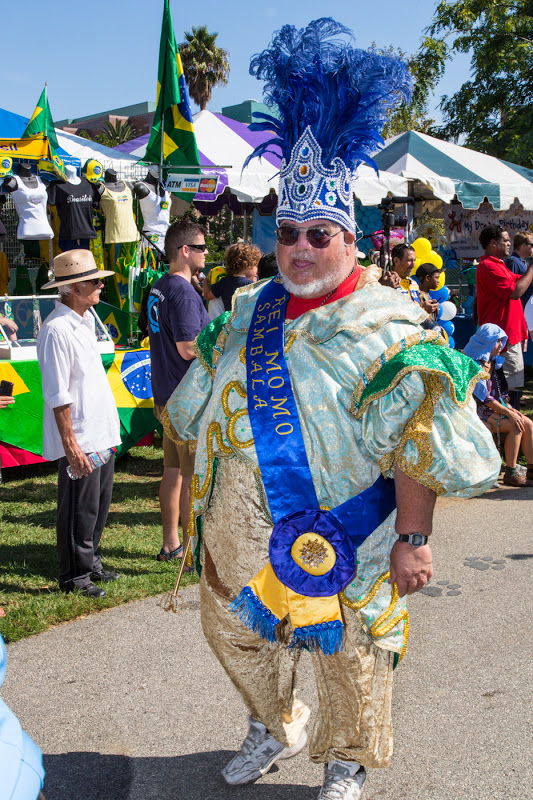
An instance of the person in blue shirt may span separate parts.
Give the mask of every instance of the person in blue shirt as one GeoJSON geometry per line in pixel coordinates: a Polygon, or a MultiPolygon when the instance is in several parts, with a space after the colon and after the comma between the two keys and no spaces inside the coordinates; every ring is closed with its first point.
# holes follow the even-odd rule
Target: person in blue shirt
{"type": "MultiPolygon", "coordinates": [[[[524,275],[527,269],[529,261],[533,255],[533,234],[527,230],[526,232],[516,234],[513,241],[513,250],[512,254],[503,260],[508,269],[515,274],[524,275]]],[[[533,281],[520,298],[524,308],[533,293],[533,281]]]]}

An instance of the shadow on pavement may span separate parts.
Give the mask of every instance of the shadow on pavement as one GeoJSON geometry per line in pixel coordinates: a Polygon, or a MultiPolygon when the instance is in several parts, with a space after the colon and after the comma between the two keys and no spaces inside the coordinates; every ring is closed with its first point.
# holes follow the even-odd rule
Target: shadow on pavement
{"type": "Polygon", "coordinates": [[[57,755],[44,755],[46,775],[43,789],[47,800],[178,800],[183,797],[189,800],[223,800],[228,797],[234,800],[249,800],[251,787],[255,800],[312,800],[318,793],[318,788],[306,786],[258,783],[251,786],[234,787],[226,786],[219,772],[235,753],[227,751],[213,751],[166,758],[138,758],[121,755],[108,755],[91,752],[73,752],[57,755]]]}

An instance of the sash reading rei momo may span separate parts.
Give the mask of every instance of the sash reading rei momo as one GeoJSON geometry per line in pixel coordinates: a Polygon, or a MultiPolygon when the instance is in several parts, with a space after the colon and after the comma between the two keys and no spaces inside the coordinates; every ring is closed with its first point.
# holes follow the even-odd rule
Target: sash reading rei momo
{"type": "Polygon", "coordinates": [[[354,577],[356,566],[356,549],[387,517],[395,507],[394,482],[380,476],[371,487],[330,511],[320,509],[310,470],[284,352],[284,325],[286,305],[289,296],[278,278],[266,284],[256,303],[247,337],[246,354],[248,411],[262,479],[275,525],[269,543],[269,562],[239,594],[230,607],[249,628],[270,641],[276,641],[275,627],[288,613],[293,630],[292,647],[320,648],[328,656],[342,649],[343,627],[338,594],[354,577]]]}

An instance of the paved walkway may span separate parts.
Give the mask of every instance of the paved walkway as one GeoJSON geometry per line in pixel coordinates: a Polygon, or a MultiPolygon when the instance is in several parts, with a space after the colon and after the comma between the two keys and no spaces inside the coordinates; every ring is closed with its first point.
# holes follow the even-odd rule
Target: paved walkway
{"type": "MultiPolygon", "coordinates": [[[[10,646],[3,696],[45,753],[47,800],[289,800],[314,800],[322,778],[321,766],[310,764],[304,752],[253,786],[230,790],[217,773],[242,741],[248,727],[242,703],[205,643],[200,628],[197,586],[186,590],[183,614],[165,614],[152,598],[66,624],[10,646]]],[[[433,543],[437,572],[426,592],[411,598],[411,638],[408,653],[395,674],[394,715],[396,746],[391,769],[371,772],[363,797],[369,800],[532,800],[531,723],[533,674],[532,597],[532,548],[533,489],[507,490],[503,488],[473,501],[439,500],[433,543]]],[[[314,706],[316,696],[308,656],[301,661],[300,695],[314,706]]]]}

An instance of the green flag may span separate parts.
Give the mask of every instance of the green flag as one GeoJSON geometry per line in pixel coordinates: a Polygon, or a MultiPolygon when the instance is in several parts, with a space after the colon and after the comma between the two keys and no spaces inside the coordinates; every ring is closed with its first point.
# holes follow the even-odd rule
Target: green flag
{"type": "MultiPolygon", "coordinates": [[[[169,0],[164,0],[164,9],[160,45],[158,69],[157,104],[149,141],[143,161],[176,166],[181,174],[200,175],[200,169],[186,169],[200,164],[186,84],[184,79],[183,68],[173,28],[169,0]]],[[[175,192],[178,196],[190,201],[195,194],[175,192]]]]}
{"type": "Polygon", "coordinates": [[[44,88],[31,118],[21,138],[25,138],[39,134],[45,134],[48,138],[52,149],[52,153],[58,149],[59,147],[55,132],[54,124],[47,97],[47,84],[44,88]]]}

